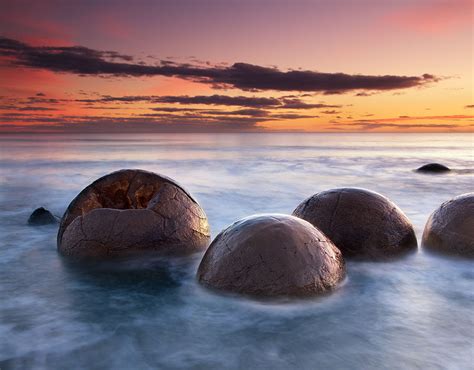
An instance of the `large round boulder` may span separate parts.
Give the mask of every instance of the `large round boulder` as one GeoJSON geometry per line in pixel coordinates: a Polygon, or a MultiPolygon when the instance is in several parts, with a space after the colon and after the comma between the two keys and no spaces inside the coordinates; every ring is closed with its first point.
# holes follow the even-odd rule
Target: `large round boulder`
{"type": "Polygon", "coordinates": [[[467,257],[474,258],[474,193],[466,193],[445,202],[430,215],[424,230],[422,238],[422,244],[424,248],[442,253],[467,257]]]}
{"type": "Polygon", "coordinates": [[[422,173],[432,173],[436,174],[437,173],[443,173],[452,171],[446,166],[442,164],[436,163],[430,163],[422,166],[417,169],[416,171],[422,173]]]}
{"type": "Polygon", "coordinates": [[[345,264],[340,252],[326,236],[306,221],[288,215],[268,214],[247,217],[233,224],[221,232],[213,241],[201,261],[197,274],[198,280],[206,286],[221,290],[256,296],[277,296],[281,295],[306,296],[331,291],[345,276],[345,264]]]}
{"type": "Polygon", "coordinates": [[[385,197],[375,192],[364,189],[354,188],[340,188],[321,192],[314,195],[305,200],[294,210],[293,215],[308,221],[328,236],[341,251],[344,257],[368,260],[383,260],[395,257],[417,248],[417,241],[413,227],[409,219],[395,204],[385,197]]]}
{"type": "Polygon", "coordinates": [[[57,239],[58,249],[63,255],[82,257],[97,257],[116,256],[149,252],[168,254],[180,254],[206,249],[210,240],[210,233],[207,218],[202,208],[190,194],[174,181],[164,176],[141,170],[121,170],[107,175],[97,180],[82,190],[70,204],[61,221],[57,239]]]}

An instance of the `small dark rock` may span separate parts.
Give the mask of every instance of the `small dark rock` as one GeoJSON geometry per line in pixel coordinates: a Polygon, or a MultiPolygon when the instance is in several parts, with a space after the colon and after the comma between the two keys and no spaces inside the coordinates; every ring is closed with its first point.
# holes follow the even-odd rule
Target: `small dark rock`
{"type": "Polygon", "coordinates": [[[345,277],[345,264],[340,252],[328,238],[308,222],[289,215],[270,214],[253,216],[240,220],[221,232],[213,241],[201,261],[197,274],[199,282],[209,287],[221,290],[256,296],[307,296],[326,292],[335,288],[345,277]]]}
{"type": "Polygon", "coordinates": [[[430,163],[420,167],[416,170],[417,172],[428,173],[440,173],[452,171],[448,167],[438,163],[430,163]]]}
{"type": "Polygon", "coordinates": [[[413,227],[409,219],[395,204],[385,197],[377,193],[365,189],[353,188],[341,188],[326,191],[316,194],[305,200],[294,210],[293,215],[301,218],[311,223],[329,237],[340,250],[345,258],[354,258],[366,260],[380,260],[389,259],[404,254],[417,248],[417,241],[413,227]]]}
{"type": "Polygon", "coordinates": [[[474,193],[467,193],[454,198],[444,203],[430,215],[424,230],[422,240],[422,244],[424,248],[441,253],[474,258],[474,193]]]}
{"type": "Polygon", "coordinates": [[[42,207],[35,209],[28,219],[28,224],[34,226],[45,225],[50,224],[54,224],[58,222],[58,219],[48,210],[43,207],[42,207]]]}
{"type": "Polygon", "coordinates": [[[71,203],[62,218],[57,238],[58,250],[65,255],[77,257],[89,257],[98,258],[150,254],[184,254],[205,249],[209,245],[210,233],[207,218],[203,210],[193,197],[173,180],[164,176],[141,170],[121,170],[102,177],[84,189],[71,203]]]}

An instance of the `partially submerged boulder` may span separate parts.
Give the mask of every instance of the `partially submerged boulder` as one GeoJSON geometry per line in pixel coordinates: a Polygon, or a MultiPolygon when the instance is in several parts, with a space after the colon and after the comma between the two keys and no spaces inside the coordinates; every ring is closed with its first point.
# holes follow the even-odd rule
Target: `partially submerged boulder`
{"type": "Polygon", "coordinates": [[[416,171],[422,173],[442,173],[449,172],[452,170],[446,166],[442,164],[436,163],[429,163],[418,168],[416,171]]]}
{"type": "Polygon", "coordinates": [[[276,296],[283,295],[306,296],[326,292],[335,288],[345,277],[345,264],[340,252],[326,236],[306,221],[288,215],[268,214],[247,217],[233,224],[221,232],[213,241],[201,261],[197,274],[199,282],[209,287],[221,290],[256,296],[276,296]]]}
{"type": "Polygon", "coordinates": [[[424,230],[422,238],[422,244],[424,248],[441,253],[474,258],[474,193],[466,193],[445,202],[430,215],[424,230]]]}
{"type": "Polygon", "coordinates": [[[28,224],[32,226],[38,226],[43,225],[54,224],[58,223],[58,219],[48,210],[43,207],[42,207],[35,209],[31,215],[30,215],[28,220],[28,224]]]}
{"type": "Polygon", "coordinates": [[[205,249],[209,245],[210,233],[207,218],[202,208],[190,194],[174,181],[167,177],[142,170],[121,170],[104,176],[85,188],[71,203],[62,218],[57,239],[58,249],[63,255],[82,257],[101,257],[145,253],[181,254],[205,249]]]}
{"type": "Polygon", "coordinates": [[[354,188],[340,188],[321,192],[314,195],[305,200],[294,210],[293,215],[301,218],[309,222],[321,230],[324,234],[328,236],[341,251],[344,257],[368,260],[380,260],[389,259],[404,254],[417,248],[417,241],[413,227],[409,219],[395,204],[385,197],[375,192],[364,189],[354,188]]]}

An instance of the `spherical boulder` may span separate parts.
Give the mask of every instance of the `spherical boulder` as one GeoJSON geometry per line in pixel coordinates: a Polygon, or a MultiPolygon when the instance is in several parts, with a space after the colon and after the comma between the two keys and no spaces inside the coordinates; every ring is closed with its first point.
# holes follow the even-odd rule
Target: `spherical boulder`
{"type": "Polygon", "coordinates": [[[42,207],[35,209],[30,216],[28,220],[28,224],[32,226],[35,226],[51,224],[56,224],[58,223],[58,219],[48,210],[43,207],[42,207]]]}
{"type": "Polygon", "coordinates": [[[318,193],[305,200],[294,210],[293,215],[306,220],[321,230],[324,234],[328,236],[341,251],[344,257],[367,260],[379,260],[390,259],[417,248],[417,241],[413,227],[409,219],[395,204],[385,197],[375,192],[364,189],[354,188],[339,188],[318,193]]]}
{"type": "Polygon", "coordinates": [[[289,215],[268,214],[247,217],[233,224],[217,235],[206,252],[198,268],[197,277],[200,283],[211,288],[255,296],[306,296],[326,292],[335,288],[345,277],[345,264],[340,252],[328,238],[308,222],[289,215]]]}
{"type": "Polygon", "coordinates": [[[422,244],[424,248],[441,253],[461,256],[465,257],[474,258],[474,193],[466,193],[450,200],[444,203],[430,215],[425,227],[422,238],[422,244]]]}
{"type": "Polygon", "coordinates": [[[174,181],[164,176],[141,170],[120,170],[100,178],[82,190],[70,204],[61,221],[57,239],[58,249],[63,255],[81,257],[102,257],[144,253],[179,254],[206,249],[210,240],[210,233],[207,218],[202,208],[190,194],[174,181]]]}
{"type": "Polygon", "coordinates": [[[437,163],[429,163],[418,168],[416,171],[422,173],[439,173],[450,172],[451,170],[447,166],[437,163]]]}

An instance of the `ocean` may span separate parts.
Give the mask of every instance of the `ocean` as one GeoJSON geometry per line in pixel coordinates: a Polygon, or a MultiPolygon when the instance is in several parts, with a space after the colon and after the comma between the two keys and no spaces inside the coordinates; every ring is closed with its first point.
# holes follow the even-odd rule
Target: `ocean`
{"type": "Polygon", "coordinates": [[[255,213],[291,213],[300,202],[314,193],[336,187],[363,187],[379,192],[394,201],[413,222],[419,242],[428,215],[444,201],[474,189],[474,136],[470,134],[367,134],[238,133],[234,134],[66,135],[0,135],[0,369],[321,369],[470,369],[474,362],[474,261],[429,254],[423,250],[393,262],[377,263],[348,261],[348,276],[343,285],[329,296],[306,299],[260,300],[208,291],[196,284],[195,273],[202,254],[168,260],[158,259],[92,269],[72,265],[58,255],[56,249],[57,226],[30,227],[26,220],[35,208],[44,206],[60,217],[78,192],[98,177],[118,169],[138,168],[166,175],[176,180],[192,193],[207,213],[213,237],[231,222],[255,213]],[[432,175],[416,173],[413,169],[430,162],[440,162],[455,170],[448,174],[432,175]]]}

